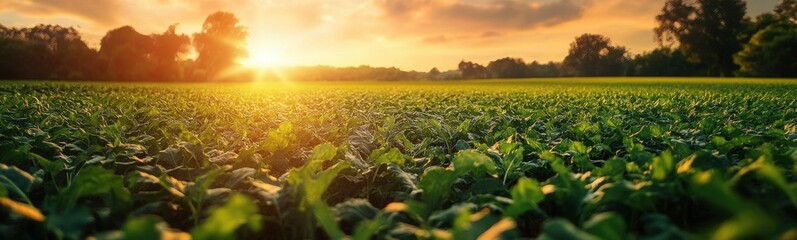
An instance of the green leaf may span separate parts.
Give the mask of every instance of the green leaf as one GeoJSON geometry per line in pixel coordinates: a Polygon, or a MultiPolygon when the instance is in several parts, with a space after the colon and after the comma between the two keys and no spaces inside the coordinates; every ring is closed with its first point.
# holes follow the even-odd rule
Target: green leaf
{"type": "Polygon", "coordinates": [[[547,221],[544,225],[543,232],[539,237],[538,240],[600,240],[601,238],[590,234],[579,229],[570,222],[568,220],[559,218],[547,221]]]}
{"type": "Polygon", "coordinates": [[[571,170],[564,164],[563,160],[550,151],[544,151],[540,156],[540,158],[548,162],[551,166],[554,171],[564,177],[569,177],[570,174],[572,174],[571,170]]]}
{"type": "Polygon", "coordinates": [[[336,220],[334,214],[330,208],[322,201],[314,201],[310,203],[310,207],[311,211],[318,221],[327,235],[331,239],[342,239],[345,235],[340,229],[336,220]]]}
{"type": "Polygon", "coordinates": [[[460,151],[454,158],[452,162],[455,172],[459,175],[470,173],[477,177],[486,174],[492,175],[497,173],[496,166],[494,162],[491,158],[486,155],[475,150],[467,150],[463,151],[460,151]]]}
{"type": "Polygon", "coordinates": [[[524,177],[521,177],[515,186],[513,186],[510,192],[512,197],[513,202],[504,212],[504,216],[517,217],[524,213],[524,212],[538,208],[537,204],[545,198],[544,193],[543,193],[539,184],[536,180],[524,177]]]}
{"type": "Polygon", "coordinates": [[[603,163],[603,166],[600,168],[595,170],[595,173],[599,176],[605,176],[617,180],[621,179],[626,170],[626,167],[628,163],[626,160],[619,158],[611,158],[603,163]]]}
{"type": "Polygon", "coordinates": [[[788,196],[791,203],[795,206],[797,206],[797,188],[797,183],[789,182],[781,169],[773,163],[771,156],[765,154],[761,156],[754,162],[739,170],[738,174],[730,181],[737,182],[739,178],[748,173],[753,172],[759,177],[768,181],[779,188],[788,196]]]}
{"type": "Polygon", "coordinates": [[[372,162],[376,164],[389,163],[393,163],[399,166],[404,166],[405,162],[407,158],[406,156],[402,154],[400,150],[396,148],[390,148],[389,150],[382,148],[375,150],[371,154],[368,159],[372,162]]]}
{"type": "Polygon", "coordinates": [[[461,151],[462,150],[466,150],[471,148],[471,147],[468,143],[461,139],[456,142],[455,147],[456,149],[461,151]]]}
{"type": "Polygon", "coordinates": [[[37,154],[33,153],[29,153],[31,158],[37,162],[44,170],[52,175],[55,175],[61,171],[65,168],[64,161],[62,160],[51,161],[37,154]]]}
{"type": "Polygon", "coordinates": [[[47,218],[45,221],[46,226],[59,238],[80,239],[84,236],[86,226],[94,221],[94,218],[89,208],[82,206],[65,209],[60,209],[60,211],[48,213],[47,218]]]}
{"type": "Polygon", "coordinates": [[[621,216],[617,214],[608,212],[610,213],[602,213],[594,215],[588,220],[583,224],[583,229],[587,232],[603,239],[614,239],[618,240],[622,239],[626,239],[626,226],[625,222],[621,216]]]}
{"type": "Polygon", "coordinates": [[[159,217],[155,216],[142,216],[128,219],[122,228],[123,234],[125,240],[146,239],[161,239],[161,232],[165,224],[159,217]]]}
{"type": "Polygon", "coordinates": [[[581,155],[583,155],[587,154],[588,149],[582,142],[578,141],[573,141],[575,142],[572,142],[569,148],[569,150],[573,151],[581,155]]]}
{"type": "Polygon", "coordinates": [[[131,196],[129,191],[125,188],[123,177],[115,174],[111,171],[98,166],[89,166],[82,169],[69,186],[61,191],[56,198],[53,207],[47,209],[51,211],[61,211],[73,208],[79,199],[90,196],[102,197],[106,200],[105,202],[115,210],[120,211],[128,207],[131,202],[131,196]]]}
{"type": "Polygon", "coordinates": [[[191,230],[191,238],[198,240],[209,240],[213,239],[222,240],[230,240],[237,239],[236,231],[243,227],[249,230],[256,232],[260,230],[262,223],[262,217],[258,214],[259,210],[255,204],[247,197],[243,195],[235,194],[225,204],[213,210],[209,217],[198,226],[191,230]]]}
{"type": "Polygon", "coordinates": [[[344,202],[338,204],[334,206],[333,210],[339,221],[340,225],[347,226],[353,226],[359,224],[360,222],[370,220],[376,218],[377,214],[379,213],[379,209],[375,208],[368,200],[355,198],[356,199],[349,199],[344,202]]]}
{"type": "Polygon", "coordinates": [[[204,201],[211,186],[215,181],[218,176],[224,172],[224,169],[218,169],[211,170],[200,176],[195,179],[193,183],[186,184],[185,189],[185,196],[195,203],[200,203],[204,201]]]}
{"type": "Polygon", "coordinates": [[[317,201],[321,201],[321,198],[332,182],[342,170],[349,168],[351,164],[347,162],[340,162],[326,170],[320,172],[316,178],[311,180],[304,183],[306,197],[310,202],[317,201]]]}
{"type": "Polygon", "coordinates": [[[654,158],[651,167],[651,177],[655,180],[663,181],[667,179],[675,169],[675,162],[672,153],[669,151],[664,151],[661,155],[654,158]]]}
{"type": "Polygon", "coordinates": [[[419,183],[418,186],[423,192],[421,197],[424,202],[436,208],[442,204],[448,197],[451,191],[451,187],[457,179],[457,174],[451,171],[449,171],[443,168],[434,166],[426,169],[423,174],[419,183]]]}
{"type": "Polygon", "coordinates": [[[14,166],[10,166],[0,163],[0,184],[9,189],[19,189],[23,193],[27,193],[31,187],[34,183],[35,179],[33,176],[26,172],[21,170],[14,166]]]}
{"type": "Polygon", "coordinates": [[[324,143],[318,145],[314,147],[306,163],[304,168],[308,171],[313,173],[321,170],[324,162],[334,159],[337,154],[338,149],[334,145],[330,143],[324,143]]]}
{"type": "Polygon", "coordinates": [[[690,188],[690,192],[694,195],[702,199],[715,206],[717,206],[729,212],[733,212],[746,207],[742,198],[734,192],[729,183],[731,183],[713,170],[694,174],[689,181],[690,188]]]}

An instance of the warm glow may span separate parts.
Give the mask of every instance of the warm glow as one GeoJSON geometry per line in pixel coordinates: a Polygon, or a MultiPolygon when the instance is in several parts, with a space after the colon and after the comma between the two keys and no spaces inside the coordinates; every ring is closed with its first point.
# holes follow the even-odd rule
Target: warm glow
{"type": "MultiPolygon", "coordinates": [[[[202,1],[176,0],[53,1],[0,0],[0,23],[8,27],[30,27],[42,23],[78,27],[83,37],[91,47],[98,48],[102,37],[111,29],[130,24],[142,34],[162,33],[171,23],[179,23],[178,33],[191,35],[201,30],[203,22],[209,14],[220,10],[230,12],[240,19],[240,25],[247,29],[249,57],[238,61],[246,67],[259,68],[326,65],[343,67],[364,65],[400,68],[404,70],[429,71],[433,66],[443,70],[456,69],[459,61],[467,60],[486,65],[497,58],[510,57],[522,58],[527,62],[562,61],[568,52],[569,44],[579,35],[585,33],[601,34],[610,38],[615,43],[626,47],[635,55],[658,47],[653,38],[653,29],[656,25],[655,16],[661,12],[664,0],[615,0],[599,1],[577,0],[439,0],[432,1],[384,0],[326,0],[281,1],[267,0],[202,1]]],[[[781,0],[747,0],[750,18],[771,10],[781,0]]]]}
{"type": "Polygon", "coordinates": [[[273,53],[264,51],[254,51],[250,50],[249,57],[241,61],[241,64],[248,67],[273,67],[277,66],[281,64],[281,60],[279,56],[273,53]]]}

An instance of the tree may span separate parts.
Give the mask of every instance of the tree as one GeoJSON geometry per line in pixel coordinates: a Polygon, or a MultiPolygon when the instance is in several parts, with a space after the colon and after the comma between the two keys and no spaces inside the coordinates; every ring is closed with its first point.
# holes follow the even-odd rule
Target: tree
{"type": "Polygon", "coordinates": [[[494,77],[501,78],[522,78],[527,76],[528,70],[524,61],[520,58],[512,58],[506,57],[490,62],[487,67],[490,71],[494,77]]]}
{"type": "Polygon", "coordinates": [[[181,34],[176,34],[176,30],[177,24],[172,24],[163,34],[152,34],[150,37],[152,42],[152,46],[150,55],[155,65],[155,68],[153,73],[154,77],[161,80],[172,81],[180,79],[182,74],[177,61],[180,56],[186,54],[190,51],[190,39],[187,35],[181,34]]]}
{"type": "Polygon", "coordinates": [[[564,59],[563,64],[567,74],[571,76],[601,76],[622,75],[624,63],[626,59],[627,50],[621,46],[615,46],[611,45],[611,40],[605,36],[592,34],[585,34],[576,38],[574,42],[570,44],[570,48],[568,56],[564,59]]]}
{"type": "Polygon", "coordinates": [[[797,77],[797,27],[792,23],[782,23],[770,26],[756,33],[744,47],[742,51],[737,54],[734,59],[736,63],[740,66],[739,75],[749,77],[797,77]]]}
{"type": "Polygon", "coordinates": [[[433,67],[428,73],[428,80],[437,80],[439,76],[442,73],[437,69],[439,68],[433,67]]]}
{"type": "Polygon", "coordinates": [[[794,22],[797,22],[797,0],[781,0],[781,1],[776,7],[774,11],[779,18],[787,20],[794,22]]]}
{"type": "Polygon", "coordinates": [[[737,38],[745,30],[747,21],[745,20],[746,6],[744,0],[696,0],[692,1],[678,0],[667,0],[660,14],[656,18],[659,26],[654,29],[659,46],[669,47],[678,42],[679,48],[693,63],[701,63],[708,66],[708,75],[729,76],[736,67],[732,56],[742,48],[737,38]]]}
{"type": "Polygon", "coordinates": [[[536,77],[547,78],[556,77],[560,76],[561,63],[557,63],[550,61],[545,64],[541,64],[537,61],[533,61],[532,63],[528,65],[529,77],[536,77]]]}
{"type": "Polygon", "coordinates": [[[106,77],[115,80],[129,81],[138,80],[149,80],[150,76],[151,67],[149,55],[153,43],[149,37],[138,32],[132,26],[124,26],[109,31],[101,40],[99,53],[102,59],[107,62],[106,77]]]}
{"type": "Polygon", "coordinates": [[[462,74],[462,78],[467,79],[482,79],[491,78],[488,69],[483,66],[479,64],[468,61],[467,62],[463,60],[458,65],[458,69],[462,74]]]}
{"type": "Polygon", "coordinates": [[[96,52],[88,47],[77,30],[71,27],[64,27],[56,25],[45,25],[41,24],[31,28],[10,28],[0,25],[0,78],[14,79],[90,79],[95,76],[96,52]]]}
{"type": "Polygon", "coordinates": [[[698,67],[690,63],[685,56],[679,51],[668,48],[658,48],[653,51],[637,55],[631,62],[628,75],[645,76],[691,76],[696,74],[698,67]]]}
{"type": "Polygon", "coordinates": [[[238,24],[240,20],[231,13],[219,11],[208,16],[203,25],[201,33],[195,33],[193,42],[198,55],[196,62],[199,68],[205,71],[209,77],[215,78],[221,71],[229,68],[235,65],[237,59],[248,55],[245,42],[248,34],[246,28],[238,24]]]}

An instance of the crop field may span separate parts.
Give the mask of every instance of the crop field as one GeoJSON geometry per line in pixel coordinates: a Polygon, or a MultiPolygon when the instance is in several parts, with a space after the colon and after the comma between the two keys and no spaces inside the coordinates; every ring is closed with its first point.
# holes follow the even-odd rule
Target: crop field
{"type": "Polygon", "coordinates": [[[0,81],[0,239],[520,239],[797,239],[797,80],[639,78],[567,79],[418,82],[210,84],[135,84],[0,81]]]}

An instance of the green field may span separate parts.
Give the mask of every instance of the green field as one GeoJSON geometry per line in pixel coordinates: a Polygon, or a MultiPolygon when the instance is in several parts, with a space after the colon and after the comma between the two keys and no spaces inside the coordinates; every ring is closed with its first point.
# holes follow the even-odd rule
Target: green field
{"type": "Polygon", "coordinates": [[[444,239],[506,238],[577,239],[748,239],[797,239],[797,80],[736,79],[600,78],[431,82],[189,84],[60,83],[56,82],[0,82],[0,233],[1,239],[151,239],[161,237],[204,239],[444,239]]]}

